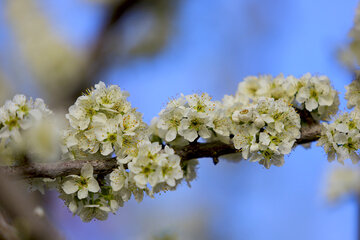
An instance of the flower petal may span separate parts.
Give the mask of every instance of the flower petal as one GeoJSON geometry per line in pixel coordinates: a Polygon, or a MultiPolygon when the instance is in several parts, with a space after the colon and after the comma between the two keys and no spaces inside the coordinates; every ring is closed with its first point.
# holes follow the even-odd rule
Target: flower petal
{"type": "Polygon", "coordinates": [[[79,188],[77,184],[74,180],[69,180],[65,182],[62,186],[62,188],[66,194],[70,194],[74,193],[79,190],[77,189],[79,188]]]}
{"type": "Polygon", "coordinates": [[[79,199],[83,199],[87,197],[88,195],[88,189],[84,188],[83,188],[79,190],[77,194],[77,195],[79,199]]]}
{"type": "Polygon", "coordinates": [[[99,185],[96,179],[92,177],[88,180],[88,189],[90,192],[94,192],[94,193],[99,191],[100,189],[99,185]]]}

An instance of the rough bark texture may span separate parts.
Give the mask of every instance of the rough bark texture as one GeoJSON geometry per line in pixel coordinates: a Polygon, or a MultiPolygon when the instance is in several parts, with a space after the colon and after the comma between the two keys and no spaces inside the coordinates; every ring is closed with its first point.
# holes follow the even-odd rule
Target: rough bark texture
{"type": "Polygon", "coordinates": [[[0,235],[0,240],[1,238],[12,240],[22,239],[37,240],[60,240],[64,239],[54,227],[46,216],[39,216],[34,213],[34,209],[39,205],[33,195],[27,194],[25,187],[21,184],[4,175],[0,175],[0,203],[1,209],[3,209],[13,226],[7,225],[4,223],[5,219],[1,215],[0,224],[0,234],[3,229],[6,228],[6,237],[4,234],[0,235]]]}
{"type": "MultiPolygon", "coordinates": [[[[83,165],[89,162],[91,163],[94,169],[94,173],[101,174],[106,174],[111,172],[117,165],[116,158],[108,158],[110,159],[88,161],[84,160],[78,161],[69,161],[53,163],[32,163],[27,165],[11,167],[0,167],[0,174],[2,175],[21,176],[25,178],[44,177],[52,178],[74,174],[79,174],[83,165]]],[[[218,163],[218,158],[224,155],[242,151],[234,148],[233,144],[227,144],[220,142],[210,142],[208,143],[194,143],[184,147],[175,149],[176,153],[180,156],[182,161],[198,158],[213,158],[214,164],[218,163]]],[[[296,144],[303,144],[312,142],[318,140],[320,136],[320,132],[321,128],[320,124],[312,124],[301,127],[301,138],[297,140],[296,144]]]]}

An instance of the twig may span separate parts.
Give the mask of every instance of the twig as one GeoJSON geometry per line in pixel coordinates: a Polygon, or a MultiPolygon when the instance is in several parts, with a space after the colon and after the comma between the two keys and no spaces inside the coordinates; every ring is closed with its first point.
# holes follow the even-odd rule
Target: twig
{"type": "Polygon", "coordinates": [[[71,99],[67,99],[72,102],[71,103],[81,95],[90,86],[94,85],[99,74],[104,67],[106,63],[106,48],[110,48],[108,47],[109,42],[117,25],[126,14],[128,12],[141,2],[141,0],[122,0],[115,4],[110,6],[107,10],[108,14],[100,31],[92,49],[90,51],[86,69],[81,77],[80,76],[79,84],[76,85],[76,89],[71,99]]]}
{"type": "MultiPolygon", "coordinates": [[[[97,160],[92,160],[90,161],[86,160],[70,161],[51,163],[33,163],[26,165],[10,167],[0,167],[0,174],[4,175],[19,176],[26,178],[46,177],[51,178],[66,176],[72,174],[79,174],[82,167],[87,163],[91,163],[94,169],[94,173],[101,174],[105,174],[110,173],[113,169],[117,167],[117,162],[115,158],[107,158],[109,159],[97,160]]],[[[234,148],[233,144],[228,144],[218,141],[214,142],[204,143],[193,143],[181,148],[174,148],[176,154],[180,156],[182,161],[186,161],[197,158],[210,158],[215,159],[214,163],[216,164],[219,157],[228,154],[236,153],[242,151],[234,148]]],[[[321,127],[319,123],[305,126],[301,130],[301,138],[297,140],[296,144],[303,144],[315,141],[320,138],[320,131],[321,127]]]]}

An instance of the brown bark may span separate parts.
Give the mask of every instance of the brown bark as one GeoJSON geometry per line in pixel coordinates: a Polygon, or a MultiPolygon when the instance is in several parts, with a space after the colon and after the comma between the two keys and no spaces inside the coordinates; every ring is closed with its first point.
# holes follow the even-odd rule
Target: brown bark
{"type": "MultiPolygon", "coordinates": [[[[98,160],[93,160],[89,161],[85,160],[73,161],[68,161],[52,163],[33,163],[26,165],[10,167],[0,167],[0,174],[2,175],[21,176],[25,178],[45,177],[52,178],[74,174],[78,175],[83,165],[87,163],[91,163],[94,169],[94,173],[101,174],[105,174],[110,173],[113,169],[117,167],[117,162],[115,158],[108,158],[110,159],[98,160]]],[[[227,144],[217,141],[216,142],[202,143],[193,143],[181,148],[175,148],[175,152],[180,156],[182,161],[186,161],[197,158],[210,158],[214,159],[214,163],[218,163],[218,158],[224,155],[242,151],[234,148],[233,144],[227,144]]],[[[301,129],[301,138],[297,140],[296,144],[303,144],[312,142],[318,140],[320,136],[320,131],[321,127],[320,124],[313,124],[311,125],[303,126],[301,129]]]]}

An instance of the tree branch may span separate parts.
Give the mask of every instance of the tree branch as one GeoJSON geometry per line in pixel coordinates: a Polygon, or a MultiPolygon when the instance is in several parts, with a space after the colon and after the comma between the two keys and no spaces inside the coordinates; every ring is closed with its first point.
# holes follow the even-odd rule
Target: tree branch
{"type": "Polygon", "coordinates": [[[0,239],[3,240],[20,240],[19,236],[18,236],[15,228],[9,224],[8,223],[5,219],[5,218],[1,212],[0,213],[0,239]]]}
{"type": "Polygon", "coordinates": [[[14,229],[7,231],[8,237],[9,240],[26,239],[49,240],[47,239],[60,240],[63,238],[46,217],[40,217],[35,214],[34,210],[38,205],[36,200],[33,195],[27,194],[23,185],[19,183],[4,175],[0,175],[0,207],[1,207],[17,229],[16,234],[14,229]],[[17,232],[20,238],[15,238],[17,232]]]}
{"type": "Polygon", "coordinates": [[[113,35],[115,29],[118,24],[126,14],[130,11],[137,5],[142,1],[140,0],[125,0],[119,1],[114,5],[109,6],[107,10],[107,14],[104,23],[99,32],[98,37],[95,41],[93,48],[90,50],[89,57],[87,64],[86,70],[80,78],[79,83],[76,88],[72,97],[69,103],[70,104],[80,96],[90,86],[94,85],[99,74],[106,64],[106,60],[109,41],[113,35]]]}
{"type": "MultiPolygon", "coordinates": [[[[50,163],[31,163],[27,165],[7,167],[0,167],[0,175],[22,176],[24,178],[33,178],[37,177],[46,178],[52,178],[74,174],[79,175],[82,166],[87,163],[91,163],[94,169],[94,173],[101,174],[105,174],[110,173],[113,169],[117,167],[117,163],[116,158],[108,158],[110,159],[98,160],[93,160],[89,161],[85,160],[50,163]]],[[[234,148],[233,144],[228,144],[218,141],[215,142],[203,143],[193,143],[181,148],[175,148],[175,152],[181,157],[181,161],[186,161],[197,158],[213,158],[215,163],[217,163],[218,157],[242,151],[234,148]]],[[[320,136],[320,131],[321,127],[320,124],[312,124],[301,127],[301,138],[297,140],[296,144],[303,144],[312,142],[318,140],[320,136]]]]}

